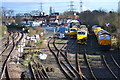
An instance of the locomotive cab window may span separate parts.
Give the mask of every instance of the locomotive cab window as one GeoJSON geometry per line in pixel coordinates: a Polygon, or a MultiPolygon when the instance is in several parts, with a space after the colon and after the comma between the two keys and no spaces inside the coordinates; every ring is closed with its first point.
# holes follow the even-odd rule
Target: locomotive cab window
{"type": "Polygon", "coordinates": [[[98,30],[96,28],[93,30],[98,30]]]}
{"type": "Polygon", "coordinates": [[[78,35],[85,35],[85,32],[78,32],[78,35]]]}
{"type": "Polygon", "coordinates": [[[104,40],[104,36],[100,36],[100,40],[104,40]]]}
{"type": "Polygon", "coordinates": [[[110,40],[111,39],[110,36],[106,36],[106,40],[110,40]]]}
{"type": "Polygon", "coordinates": [[[71,29],[70,31],[77,31],[75,29],[71,29]]]}

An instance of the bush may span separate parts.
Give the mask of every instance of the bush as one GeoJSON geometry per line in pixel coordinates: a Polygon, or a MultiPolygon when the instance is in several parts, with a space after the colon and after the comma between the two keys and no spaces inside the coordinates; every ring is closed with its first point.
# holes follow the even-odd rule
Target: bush
{"type": "Polygon", "coordinates": [[[112,47],[116,49],[120,49],[120,41],[117,42],[112,45],[112,47]]]}
{"type": "Polygon", "coordinates": [[[11,24],[6,26],[9,28],[17,29],[21,29],[25,27],[26,26],[22,26],[24,25],[22,24],[11,23],[11,24]]]}
{"type": "Polygon", "coordinates": [[[37,34],[39,34],[44,31],[44,29],[36,27],[29,27],[29,29],[28,27],[29,31],[28,35],[31,36],[37,34]]]}
{"type": "Polygon", "coordinates": [[[36,34],[36,32],[33,28],[29,28],[29,31],[28,36],[31,36],[36,34]]]}
{"type": "Polygon", "coordinates": [[[6,26],[2,26],[2,32],[1,36],[2,36],[6,35],[7,31],[7,27],[6,26]]]}

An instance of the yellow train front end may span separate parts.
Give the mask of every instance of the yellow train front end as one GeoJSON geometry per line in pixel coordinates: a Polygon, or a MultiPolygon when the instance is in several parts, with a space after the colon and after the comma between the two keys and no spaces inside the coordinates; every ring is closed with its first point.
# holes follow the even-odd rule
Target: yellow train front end
{"type": "Polygon", "coordinates": [[[87,44],[87,31],[77,31],[77,43],[82,44],[87,44]]]}
{"type": "Polygon", "coordinates": [[[77,32],[77,28],[70,28],[70,33],[69,31],[70,37],[71,38],[76,38],[77,32]]]}
{"type": "Polygon", "coordinates": [[[111,48],[111,38],[110,34],[106,33],[103,34],[99,35],[98,36],[98,42],[99,44],[101,49],[103,49],[107,50],[111,48]]]}
{"type": "Polygon", "coordinates": [[[80,25],[80,28],[86,28],[86,25],[80,25]]]}

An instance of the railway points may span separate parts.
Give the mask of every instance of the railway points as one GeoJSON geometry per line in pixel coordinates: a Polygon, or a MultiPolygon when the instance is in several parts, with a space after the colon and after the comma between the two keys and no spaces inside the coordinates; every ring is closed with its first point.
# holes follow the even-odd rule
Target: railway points
{"type": "Polygon", "coordinates": [[[26,79],[26,78],[35,80],[38,79],[45,79],[49,80],[53,79],[58,80],[56,79],[73,80],[95,80],[108,79],[112,80],[114,79],[119,80],[120,78],[119,74],[118,73],[120,70],[120,65],[118,56],[120,57],[118,52],[110,49],[111,47],[112,49],[111,42],[111,34],[100,27],[95,25],[90,28],[86,25],[79,24],[79,25],[75,23],[73,26],[65,28],[66,26],[63,27],[63,24],[61,29],[60,25],[59,28],[58,32],[55,32],[56,27],[52,27],[46,28],[42,27],[42,28],[46,32],[35,36],[29,36],[28,33],[23,32],[25,31],[19,32],[20,31],[12,32],[11,30],[6,38],[3,38],[3,50],[0,54],[0,61],[1,69],[0,67],[1,74],[0,78],[2,79],[6,78],[7,79],[17,78],[26,79]],[[101,49],[101,45],[103,49],[105,47],[103,46],[110,47],[103,50],[101,49]],[[40,58],[41,55],[46,55],[44,58],[40,58]]]}

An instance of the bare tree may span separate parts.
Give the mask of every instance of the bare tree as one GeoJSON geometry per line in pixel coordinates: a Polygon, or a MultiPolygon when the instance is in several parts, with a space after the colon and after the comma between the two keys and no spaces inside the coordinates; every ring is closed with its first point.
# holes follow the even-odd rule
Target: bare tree
{"type": "Polygon", "coordinates": [[[25,16],[21,13],[17,13],[16,16],[16,23],[20,24],[22,21],[22,17],[25,16]]]}
{"type": "Polygon", "coordinates": [[[0,7],[1,13],[2,11],[2,16],[6,16],[7,12],[6,8],[4,7],[0,7]]]}
{"type": "Polygon", "coordinates": [[[31,12],[30,12],[32,16],[39,16],[40,14],[39,10],[35,10],[31,12]]]}
{"type": "Polygon", "coordinates": [[[71,18],[69,19],[74,19],[74,13],[75,13],[77,12],[68,11],[66,12],[65,12],[59,16],[61,17],[59,18],[65,18],[66,19],[71,18]]]}
{"type": "Polygon", "coordinates": [[[26,17],[30,17],[32,15],[29,13],[24,13],[25,18],[26,17]]]}
{"type": "Polygon", "coordinates": [[[8,16],[13,16],[14,12],[14,10],[10,9],[12,10],[8,10],[7,12],[8,16]]]}
{"type": "Polygon", "coordinates": [[[21,13],[17,13],[16,16],[23,16],[25,15],[21,13]]]}

